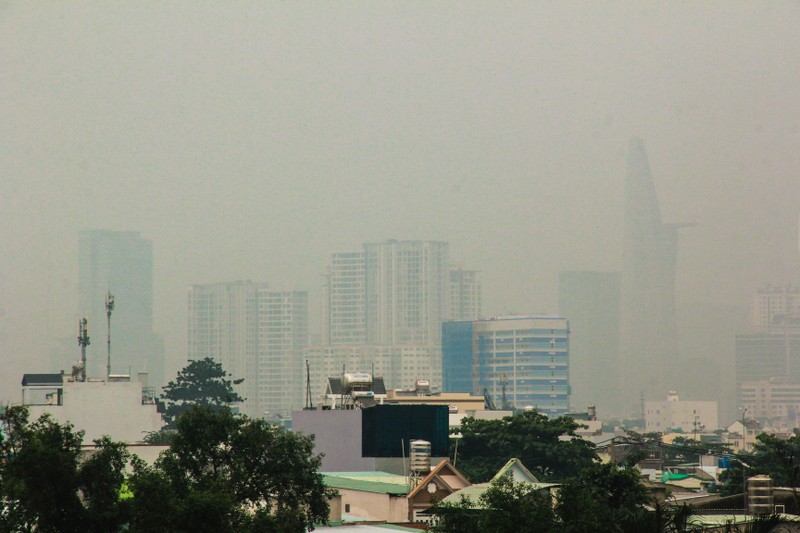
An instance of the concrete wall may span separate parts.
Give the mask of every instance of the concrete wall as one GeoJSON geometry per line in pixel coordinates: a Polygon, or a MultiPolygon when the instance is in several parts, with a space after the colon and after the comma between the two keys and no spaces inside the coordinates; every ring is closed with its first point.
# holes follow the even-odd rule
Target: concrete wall
{"type": "Polygon", "coordinates": [[[320,470],[321,472],[375,471],[375,459],[361,457],[362,441],[362,433],[361,410],[355,410],[323,410],[296,411],[292,413],[292,427],[295,432],[315,436],[315,453],[324,453],[320,470]]]}
{"type": "Polygon", "coordinates": [[[50,413],[53,419],[61,423],[71,422],[75,429],[85,431],[83,443],[90,444],[94,440],[106,435],[115,440],[130,443],[141,442],[147,433],[160,430],[163,425],[161,415],[157,412],[155,404],[142,404],[142,384],[138,382],[108,382],[104,381],[63,382],[63,405],[29,405],[31,419],[35,419],[45,413],[50,413]]]}
{"type": "Polygon", "coordinates": [[[342,498],[342,505],[343,513],[357,517],[394,522],[406,522],[408,518],[408,500],[406,496],[396,496],[379,493],[374,493],[344,489],[337,489],[342,498]],[[347,512],[347,505],[351,506],[347,512]]]}

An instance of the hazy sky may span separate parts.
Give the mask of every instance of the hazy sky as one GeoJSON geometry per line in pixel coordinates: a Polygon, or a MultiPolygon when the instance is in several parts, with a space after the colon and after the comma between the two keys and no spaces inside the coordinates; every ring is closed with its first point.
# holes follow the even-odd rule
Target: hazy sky
{"type": "Polygon", "coordinates": [[[452,257],[483,271],[486,313],[556,311],[559,269],[620,269],[625,151],[631,135],[645,139],[665,221],[691,221],[700,224],[684,232],[679,251],[678,303],[683,317],[696,304],[745,308],[757,285],[797,280],[800,143],[800,2],[232,2],[159,2],[0,2],[0,351],[0,400],[18,399],[22,371],[53,371],[48,358],[58,337],[73,336],[77,315],[77,242],[82,229],[134,230],[154,242],[156,330],[165,336],[169,370],[185,357],[187,284],[248,278],[319,294],[328,253],[387,238],[448,240],[452,257]]]}

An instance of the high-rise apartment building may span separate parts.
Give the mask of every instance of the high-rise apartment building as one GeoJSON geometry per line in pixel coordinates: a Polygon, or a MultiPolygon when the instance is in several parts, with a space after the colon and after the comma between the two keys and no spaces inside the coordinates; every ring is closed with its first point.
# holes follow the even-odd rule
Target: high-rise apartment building
{"type": "Polygon", "coordinates": [[[259,356],[258,371],[259,409],[270,416],[290,416],[292,410],[303,408],[305,388],[303,376],[304,364],[304,351],[308,344],[308,293],[304,291],[280,291],[261,289],[258,295],[258,336],[259,356]]]}
{"type": "Polygon", "coordinates": [[[514,407],[519,409],[531,407],[550,416],[558,416],[570,410],[569,346],[570,326],[566,319],[558,317],[524,316],[508,316],[477,320],[472,323],[472,343],[466,341],[470,328],[464,326],[464,322],[449,322],[443,328],[443,373],[447,378],[448,386],[462,382],[467,373],[471,372],[473,379],[471,392],[479,393],[485,390],[498,406],[514,407]]]}
{"type": "Polygon", "coordinates": [[[107,295],[110,291],[116,299],[111,321],[112,334],[111,373],[149,373],[150,383],[156,386],[164,385],[164,353],[163,340],[153,332],[153,241],[143,239],[138,232],[120,231],[91,230],[79,232],[79,316],[88,318],[91,343],[87,348],[87,376],[105,376],[107,363],[107,316],[105,304],[107,295]]]}
{"type": "Polygon", "coordinates": [[[621,354],[620,367],[621,377],[620,396],[625,409],[637,408],[641,392],[651,398],[665,390],[675,389],[677,378],[674,363],[678,355],[675,297],[675,280],[677,260],[678,229],[686,224],[668,224],[662,222],[657,196],[643,142],[635,138],[630,144],[625,185],[625,227],[623,268],[621,282],[621,354]]]}
{"type": "Polygon", "coordinates": [[[449,246],[447,242],[390,240],[383,242],[364,244],[361,251],[332,253],[328,269],[325,322],[326,327],[325,344],[312,346],[307,351],[312,377],[312,388],[318,388],[325,378],[341,375],[343,365],[348,371],[372,372],[383,378],[387,387],[412,387],[417,379],[429,379],[434,389],[441,385],[441,323],[450,316],[450,298],[456,293],[464,313],[477,317],[480,311],[480,278],[478,272],[460,269],[453,279],[449,264],[449,246]]]}
{"type": "Polygon", "coordinates": [[[570,378],[572,390],[571,403],[578,408],[583,408],[594,404],[604,413],[619,413],[619,392],[620,315],[620,274],[616,272],[566,271],[560,273],[559,284],[559,313],[570,320],[570,378]]]}
{"type": "Polygon", "coordinates": [[[259,350],[258,337],[258,290],[265,285],[246,281],[194,285],[190,288],[188,298],[188,360],[199,360],[209,357],[220,363],[225,371],[234,379],[244,378],[244,382],[236,390],[245,398],[245,402],[239,408],[248,416],[259,416],[258,373],[259,350]]]}
{"type": "Polygon", "coordinates": [[[783,383],[800,382],[800,290],[793,287],[777,287],[765,286],[758,290],[752,299],[750,331],[735,335],[735,370],[739,404],[749,408],[754,402],[751,395],[755,383],[780,383],[780,387],[774,388],[759,385],[759,391],[762,395],[757,401],[764,403],[766,399],[763,395],[765,391],[770,392],[770,402],[778,404],[781,398],[783,383]]]}
{"type": "Polygon", "coordinates": [[[469,270],[459,267],[451,267],[450,272],[450,320],[475,320],[481,317],[482,307],[482,286],[481,282],[480,271],[474,270],[469,270]]]}
{"type": "Polygon", "coordinates": [[[775,287],[769,285],[759,289],[753,298],[751,308],[751,326],[757,331],[781,330],[786,326],[788,317],[800,317],[800,287],[785,286],[775,287]]]}
{"type": "Polygon", "coordinates": [[[366,273],[364,253],[360,252],[344,252],[332,254],[328,272],[327,287],[327,306],[326,321],[327,337],[326,342],[333,345],[346,344],[365,344],[367,339],[366,330],[366,294],[365,290],[366,280],[366,273]]]}
{"type": "Polygon", "coordinates": [[[445,242],[423,241],[401,241],[391,240],[379,243],[365,243],[364,248],[365,262],[366,320],[367,342],[371,344],[424,344],[440,342],[441,322],[450,315],[449,245],[445,242]]]}
{"type": "Polygon", "coordinates": [[[238,392],[247,399],[240,408],[248,416],[288,416],[292,409],[302,407],[304,386],[303,371],[303,354],[308,341],[308,294],[304,291],[282,291],[269,289],[265,284],[246,281],[191,286],[189,291],[188,322],[189,359],[211,358],[221,363],[224,369],[234,378],[245,378],[238,392]]]}

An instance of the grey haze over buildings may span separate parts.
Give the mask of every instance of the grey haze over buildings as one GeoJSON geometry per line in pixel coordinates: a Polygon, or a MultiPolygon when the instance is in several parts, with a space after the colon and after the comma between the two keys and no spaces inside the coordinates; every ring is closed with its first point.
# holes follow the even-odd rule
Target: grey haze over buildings
{"type": "MultiPolygon", "coordinates": [[[[188,285],[251,279],[285,290],[309,290],[312,333],[320,331],[323,276],[331,253],[393,238],[450,242],[450,255],[482,273],[484,314],[558,312],[559,271],[622,271],[624,196],[627,148],[631,136],[644,139],[663,221],[698,223],[681,234],[677,251],[676,310],[679,352],[674,369],[686,369],[680,396],[704,399],[725,387],[708,387],[710,376],[733,383],[734,332],[746,322],[751,296],[761,284],[798,283],[798,212],[800,208],[800,79],[797,75],[800,5],[788,2],[761,2],[680,4],[632,1],[600,6],[594,3],[373,2],[288,4],[239,2],[200,5],[194,2],[36,3],[10,1],[0,4],[0,199],[0,347],[3,359],[0,400],[17,400],[21,373],[53,370],[53,356],[74,336],[78,314],[78,235],[84,230],[134,231],[153,243],[153,330],[164,338],[167,375],[175,372],[186,358],[186,292],[188,285]]],[[[90,333],[102,344],[104,328],[90,333]]]]}

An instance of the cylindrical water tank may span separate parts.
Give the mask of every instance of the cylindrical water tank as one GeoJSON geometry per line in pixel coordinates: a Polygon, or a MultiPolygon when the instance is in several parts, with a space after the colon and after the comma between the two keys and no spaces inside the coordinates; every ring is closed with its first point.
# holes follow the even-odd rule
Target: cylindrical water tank
{"type": "Polygon", "coordinates": [[[424,440],[410,440],[410,471],[417,474],[427,475],[430,471],[431,457],[431,443],[424,440]]]}
{"type": "Polygon", "coordinates": [[[372,385],[372,376],[368,373],[344,373],[342,380],[342,388],[345,393],[349,393],[355,390],[370,390],[372,385]]]}
{"type": "Polygon", "coordinates": [[[774,492],[773,481],[769,476],[763,475],[757,475],[747,479],[747,495],[748,511],[753,514],[770,514],[774,512],[774,492]]]}

